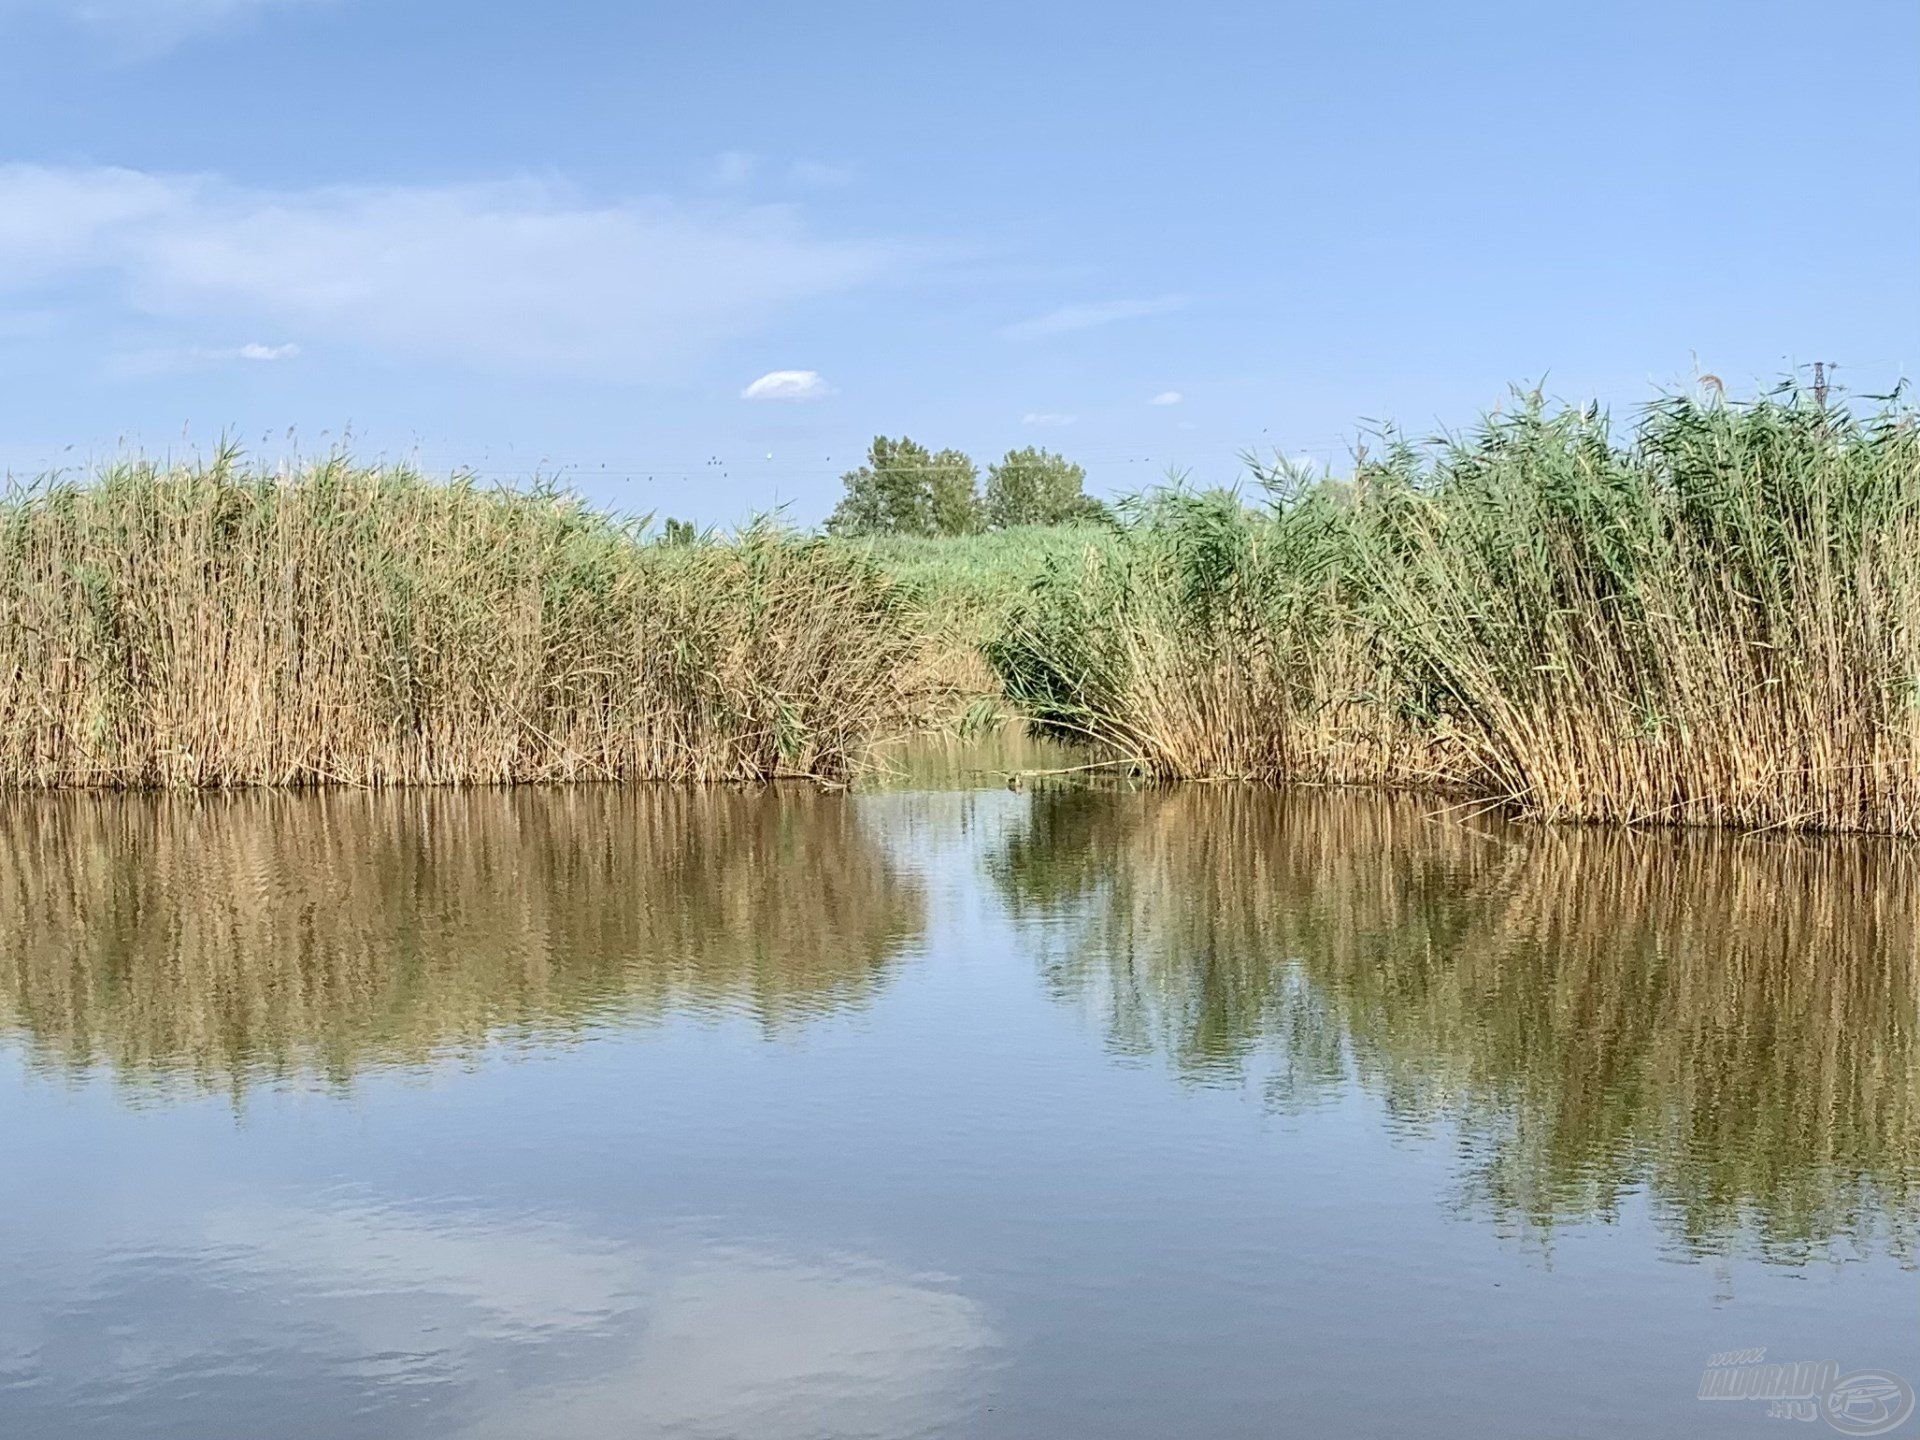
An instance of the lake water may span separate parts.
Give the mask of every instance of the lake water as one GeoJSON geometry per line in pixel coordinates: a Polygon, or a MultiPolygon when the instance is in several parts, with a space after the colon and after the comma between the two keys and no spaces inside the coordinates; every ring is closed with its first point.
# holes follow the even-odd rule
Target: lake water
{"type": "Polygon", "coordinates": [[[0,805],[0,1437],[1169,1436],[1669,1437],[1865,1433],[1873,1398],[1802,1425],[1768,1417],[1767,1399],[1698,1399],[1710,1358],[1737,1350],[1920,1381],[1920,1040],[1915,851],[1867,842],[1548,831],[1435,815],[1433,802],[1253,789],[1006,788],[987,761],[906,764],[890,788],[851,793],[599,789],[9,800],[0,805]]]}

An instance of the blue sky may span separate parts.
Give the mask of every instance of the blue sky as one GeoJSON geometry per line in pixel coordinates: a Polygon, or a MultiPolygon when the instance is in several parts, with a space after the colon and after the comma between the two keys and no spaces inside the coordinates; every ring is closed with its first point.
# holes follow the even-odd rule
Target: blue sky
{"type": "Polygon", "coordinates": [[[1920,365],[1920,6],[1904,0],[1803,3],[1135,3],[515,4],[438,0],[0,0],[0,462],[19,474],[139,447],[153,454],[202,450],[227,431],[264,458],[333,444],[508,478],[555,470],[609,504],[726,523],[779,501],[801,522],[824,516],[871,434],[901,434],[987,458],[1035,442],[1083,459],[1101,491],[1145,486],[1173,467],[1227,481],[1248,447],[1337,461],[1361,419],[1395,419],[1414,432],[1469,422],[1518,379],[1623,408],[1706,368],[1740,389],[1819,358],[1870,390],[1920,365]]]}

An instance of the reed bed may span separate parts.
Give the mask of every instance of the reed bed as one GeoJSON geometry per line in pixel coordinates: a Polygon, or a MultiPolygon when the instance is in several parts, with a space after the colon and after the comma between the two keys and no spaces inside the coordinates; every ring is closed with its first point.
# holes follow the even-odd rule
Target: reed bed
{"type": "Polygon", "coordinates": [[[1427,785],[1546,819],[1920,834],[1920,425],[1897,399],[1862,415],[1783,393],[1745,404],[1677,397],[1648,408],[1623,441],[1596,409],[1551,409],[1533,397],[1467,436],[1423,448],[1396,442],[1340,482],[1265,472],[1266,504],[1252,509],[1238,496],[1167,495],[1144,507],[1114,553],[1051,567],[988,648],[1006,690],[1043,724],[1087,739],[1160,778],[1241,778],[1427,785]]]}
{"type": "Polygon", "coordinates": [[[728,543],[647,544],[642,525],[603,516],[566,494],[513,492],[330,461],[293,474],[251,473],[226,456],[203,468],[126,464],[82,483],[45,483],[0,501],[0,784],[18,787],[215,787],[341,783],[366,786],[607,779],[748,780],[795,774],[839,779],[857,766],[871,741],[906,724],[924,642],[908,591],[855,552],[758,526],[728,543]]]}

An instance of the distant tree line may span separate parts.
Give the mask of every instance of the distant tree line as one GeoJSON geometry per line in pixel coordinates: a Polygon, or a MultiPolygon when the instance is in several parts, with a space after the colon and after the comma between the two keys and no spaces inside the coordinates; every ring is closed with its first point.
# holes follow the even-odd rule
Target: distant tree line
{"type": "Polygon", "coordinates": [[[1062,456],[1036,447],[1014,450],[989,468],[983,493],[976,464],[962,452],[950,449],[935,453],[907,438],[875,437],[865,465],[842,476],[846,494],[826,524],[830,534],[964,535],[1023,525],[1046,525],[1105,518],[1107,508],[1084,492],[1085,470],[1062,456]]]}

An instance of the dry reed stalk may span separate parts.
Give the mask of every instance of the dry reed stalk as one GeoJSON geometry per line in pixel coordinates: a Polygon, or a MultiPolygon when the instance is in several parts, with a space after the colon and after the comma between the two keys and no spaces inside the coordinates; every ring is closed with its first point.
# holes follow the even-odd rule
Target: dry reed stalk
{"type": "Polygon", "coordinates": [[[918,674],[919,623],[903,590],[861,556],[760,528],[731,543],[646,544],[638,526],[599,516],[564,494],[496,491],[334,461],[288,476],[247,473],[225,457],[203,469],[124,465],[83,484],[57,483],[6,498],[0,519],[0,784],[24,787],[217,787],[339,783],[365,786],[616,779],[749,780],[788,774],[844,777],[874,739],[905,724],[918,674]]]}

